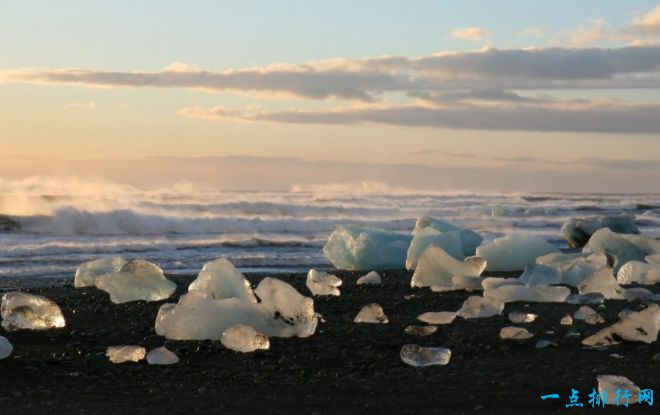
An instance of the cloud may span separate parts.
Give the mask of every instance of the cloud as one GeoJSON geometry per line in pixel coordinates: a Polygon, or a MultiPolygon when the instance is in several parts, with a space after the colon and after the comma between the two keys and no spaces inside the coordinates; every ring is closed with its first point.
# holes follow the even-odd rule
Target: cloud
{"type": "Polygon", "coordinates": [[[337,59],[312,62],[300,65],[284,64],[254,68],[213,71],[179,63],[156,72],[122,72],[76,69],[21,69],[0,71],[0,82],[77,85],[91,87],[146,87],[195,88],[213,92],[234,92],[297,96],[317,100],[331,98],[369,102],[376,101],[385,92],[488,90],[611,89],[637,89],[660,88],[660,45],[647,45],[612,48],[557,48],[505,49],[487,48],[475,51],[441,53],[418,57],[386,56],[353,60],[337,59]]]}
{"type": "Polygon", "coordinates": [[[486,30],[478,27],[468,27],[455,29],[451,32],[451,37],[459,39],[468,40],[475,42],[479,42],[490,37],[490,33],[486,30]]]}
{"type": "Polygon", "coordinates": [[[179,112],[181,116],[215,119],[230,119],[246,121],[262,121],[278,123],[338,125],[348,125],[371,123],[404,127],[423,127],[453,129],[571,132],[646,134],[660,134],[660,104],[628,104],[603,102],[605,103],[564,103],[560,105],[538,106],[514,106],[498,107],[469,105],[456,107],[429,107],[416,105],[393,107],[362,107],[307,111],[296,110],[274,111],[255,111],[241,112],[218,107],[208,109],[196,107],[183,109],[179,112]]]}
{"type": "Polygon", "coordinates": [[[634,20],[632,24],[629,29],[631,32],[643,34],[660,35],[660,5],[659,5],[640,18],[634,20]]]}

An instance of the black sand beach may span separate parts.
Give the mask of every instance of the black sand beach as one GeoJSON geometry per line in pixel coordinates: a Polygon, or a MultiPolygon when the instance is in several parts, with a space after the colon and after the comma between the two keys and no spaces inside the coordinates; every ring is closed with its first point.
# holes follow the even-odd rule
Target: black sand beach
{"type": "MultiPolygon", "coordinates": [[[[316,297],[315,308],[325,319],[311,338],[271,339],[271,350],[245,355],[226,350],[217,342],[170,342],[154,333],[154,318],[162,302],[113,305],[106,294],[93,288],[74,289],[69,280],[36,284],[25,291],[47,296],[59,304],[68,322],[65,329],[42,332],[0,332],[14,344],[14,354],[0,362],[0,407],[3,414],[43,414],[150,413],[187,414],[282,413],[311,414],[364,413],[460,413],[511,414],[548,413],[655,413],[656,408],[642,407],[592,409],[586,398],[596,384],[596,374],[624,375],[643,388],[659,389],[660,362],[652,360],[660,350],[660,344],[624,343],[607,351],[583,350],[579,340],[616,321],[618,312],[626,307],[635,310],[643,306],[640,302],[609,301],[599,310],[607,323],[595,326],[576,321],[573,327],[560,326],[560,318],[578,309],[578,305],[509,303],[500,317],[466,320],[458,318],[429,337],[412,337],[403,333],[406,326],[420,323],[415,317],[427,311],[457,310],[469,292],[434,293],[427,289],[410,289],[407,271],[383,272],[383,286],[356,286],[357,273],[337,272],[344,281],[340,297],[316,297]],[[164,345],[177,353],[182,362],[173,366],[150,366],[146,362],[115,365],[104,356],[107,345],[142,345],[148,349],[164,345]],[[453,350],[449,365],[417,369],[403,364],[398,356],[402,345],[410,343],[426,346],[445,346],[453,350]],[[508,312],[517,310],[538,313],[538,320],[525,326],[536,336],[524,342],[504,341],[499,338],[499,328],[509,325],[508,312]],[[390,321],[385,325],[354,324],[353,318],[363,305],[374,302],[381,304],[390,321]],[[584,408],[565,409],[571,388],[579,390],[584,408]],[[558,348],[534,349],[539,338],[558,342],[558,348]],[[540,395],[558,393],[559,400],[541,401],[540,395]],[[564,336],[572,328],[582,333],[581,338],[564,336]],[[623,358],[610,357],[611,353],[619,353],[623,358]]],[[[293,284],[301,292],[309,296],[302,274],[276,276],[293,284]]],[[[176,301],[193,278],[174,278],[180,287],[170,301],[176,301]]],[[[247,275],[254,286],[263,276],[247,275]]],[[[660,284],[650,288],[656,293],[660,292],[660,284]]]]}

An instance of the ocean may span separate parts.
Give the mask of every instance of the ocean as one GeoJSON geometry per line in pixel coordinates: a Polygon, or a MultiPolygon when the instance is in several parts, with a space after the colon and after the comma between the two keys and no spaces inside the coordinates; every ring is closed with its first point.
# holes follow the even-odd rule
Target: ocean
{"type": "Polygon", "coordinates": [[[660,195],[572,194],[492,194],[416,192],[392,189],[364,189],[352,195],[341,188],[297,189],[285,192],[235,191],[211,191],[182,188],[147,192],[123,188],[69,194],[64,186],[59,192],[40,193],[39,189],[18,193],[5,193],[0,196],[0,214],[6,214],[19,223],[22,229],[0,233],[0,278],[71,277],[80,263],[106,256],[121,256],[128,259],[142,258],[156,263],[168,273],[192,275],[198,273],[204,262],[225,256],[244,272],[302,272],[314,267],[323,269],[331,266],[322,254],[322,247],[336,224],[363,224],[406,233],[410,233],[418,216],[430,215],[479,232],[488,241],[508,233],[531,233],[546,239],[560,248],[567,248],[560,232],[561,223],[571,217],[626,213],[634,214],[642,234],[660,238],[660,195]]]}

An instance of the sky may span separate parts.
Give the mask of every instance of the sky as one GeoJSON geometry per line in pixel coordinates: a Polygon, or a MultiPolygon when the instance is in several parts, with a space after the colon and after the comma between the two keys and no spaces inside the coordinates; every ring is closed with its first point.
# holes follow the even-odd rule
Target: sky
{"type": "Polygon", "coordinates": [[[160,187],[181,181],[227,189],[288,190],[292,187],[367,182],[407,188],[443,191],[546,192],[660,192],[660,1],[581,1],[276,1],[4,1],[0,2],[0,179],[21,181],[33,177],[98,177],[142,187],[160,187]]]}

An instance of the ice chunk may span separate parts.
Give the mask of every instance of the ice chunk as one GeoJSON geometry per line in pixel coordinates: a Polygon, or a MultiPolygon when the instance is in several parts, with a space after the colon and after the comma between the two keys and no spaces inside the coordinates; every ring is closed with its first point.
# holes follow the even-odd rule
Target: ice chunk
{"type": "Polygon", "coordinates": [[[421,337],[428,336],[435,333],[438,328],[436,325],[432,325],[418,326],[411,325],[404,328],[404,333],[411,336],[419,336],[421,337]]]}
{"type": "Polygon", "coordinates": [[[117,272],[128,262],[126,260],[120,257],[112,257],[108,258],[104,258],[87,262],[80,265],[76,271],[74,281],[74,286],[78,288],[91,286],[95,286],[95,277],[108,273],[117,272]]]}
{"type": "Polygon", "coordinates": [[[544,240],[535,236],[520,234],[511,234],[506,236],[496,239],[491,243],[479,246],[476,251],[477,256],[484,258],[486,261],[486,271],[514,271],[523,270],[526,265],[533,264],[538,257],[558,251],[556,248],[544,240]]]}
{"type": "Polygon", "coordinates": [[[623,376],[609,375],[598,375],[597,378],[599,395],[600,394],[608,397],[606,404],[616,406],[626,406],[638,403],[639,395],[641,391],[640,388],[627,378],[623,376]],[[624,390],[628,392],[626,395],[623,394],[624,390]]]}
{"type": "Polygon", "coordinates": [[[482,280],[482,286],[485,291],[495,289],[502,286],[509,285],[518,285],[523,286],[526,284],[518,278],[506,278],[488,277],[482,280]]]}
{"type": "Polygon", "coordinates": [[[248,302],[256,303],[257,302],[249,282],[234,266],[230,261],[225,258],[220,258],[215,260],[205,263],[197,278],[188,287],[189,291],[197,291],[215,299],[236,298],[248,302]]]}
{"type": "Polygon", "coordinates": [[[597,313],[595,310],[590,307],[586,306],[582,306],[574,313],[573,318],[576,320],[584,320],[588,317],[597,313]]]}
{"type": "Polygon", "coordinates": [[[418,260],[421,254],[431,245],[441,248],[451,256],[458,260],[463,260],[465,257],[462,246],[460,233],[457,231],[442,232],[432,227],[427,227],[418,232],[413,238],[407,252],[406,269],[413,270],[417,267],[418,260]]]}
{"type": "Polygon", "coordinates": [[[557,345],[557,343],[550,341],[542,339],[543,340],[540,340],[536,343],[535,348],[540,349],[546,348],[551,346],[556,347],[557,345]]]}
{"type": "Polygon", "coordinates": [[[418,320],[426,323],[435,325],[438,324],[444,325],[445,324],[449,324],[453,322],[456,316],[456,312],[441,311],[443,312],[430,312],[424,313],[418,316],[418,320]]]}
{"type": "Polygon", "coordinates": [[[461,308],[456,315],[466,319],[473,318],[480,318],[489,317],[501,314],[504,308],[504,303],[500,302],[495,299],[476,296],[470,296],[463,304],[461,308]]]}
{"type": "Polygon", "coordinates": [[[411,241],[411,236],[371,227],[364,227],[353,225],[337,225],[323,249],[326,258],[338,269],[356,270],[383,269],[401,269],[405,267],[407,251],[411,241]]]}
{"type": "Polygon", "coordinates": [[[261,302],[256,304],[240,300],[236,298],[217,300],[208,297],[201,293],[193,291],[181,297],[178,304],[165,304],[160,309],[155,323],[156,333],[174,340],[219,340],[225,330],[237,324],[248,325],[270,337],[307,337],[313,334],[318,322],[318,317],[314,310],[312,299],[301,295],[290,285],[282,281],[267,277],[262,280],[254,292],[261,302]]]}
{"type": "Polygon", "coordinates": [[[527,330],[519,327],[509,326],[510,327],[505,327],[500,330],[500,338],[507,340],[507,339],[512,340],[525,340],[533,337],[533,334],[527,330]]]}
{"type": "Polygon", "coordinates": [[[146,355],[146,359],[149,365],[171,365],[179,363],[179,359],[177,355],[165,347],[160,347],[152,350],[146,355]]]}
{"type": "Polygon", "coordinates": [[[39,330],[43,330],[55,328],[63,328],[66,324],[65,319],[58,305],[49,299],[42,296],[19,292],[10,292],[3,295],[0,310],[0,314],[2,318],[2,327],[8,331],[14,331],[22,329],[39,330]]]}
{"type": "Polygon", "coordinates": [[[660,242],[653,239],[638,235],[619,234],[613,232],[606,227],[595,232],[583,249],[584,253],[604,253],[613,258],[613,263],[614,273],[618,272],[621,267],[631,260],[643,261],[645,257],[656,253],[660,253],[660,242]]]}
{"type": "Polygon", "coordinates": [[[357,285],[378,285],[382,284],[382,279],[380,275],[376,272],[372,271],[367,274],[357,279],[357,285]]]}
{"type": "Polygon", "coordinates": [[[636,225],[634,216],[630,215],[620,215],[618,216],[600,216],[581,219],[572,218],[566,221],[561,228],[562,234],[571,247],[583,247],[594,233],[600,229],[604,228],[608,228],[612,231],[620,233],[631,234],[640,234],[639,230],[636,225]]]}
{"type": "Polygon", "coordinates": [[[570,315],[566,315],[561,319],[560,323],[561,325],[570,326],[573,324],[573,319],[570,315]]]}
{"type": "Polygon", "coordinates": [[[176,289],[176,284],[165,277],[161,268],[154,264],[143,260],[132,260],[123,266],[120,271],[103,274],[95,278],[95,283],[96,287],[108,293],[112,302],[118,304],[134,301],[142,300],[147,301],[160,301],[168,298],[173,294],[176,289]]]}
{"type": "Polygon", "coordinates": [[[518,278],[527,285],[544,285],[561,284],[563,280],[561,275],[555,268],[548,266],[536,264],[532,264],[525,266],[524,271],[518,278]]]}
{"type": "Polygon", "coordinates": [[[469,257],[462,261],[456,260],[439,247],[433,246],[429,246],[422,254],[419,259],[418,265],[412,277],[411,282],[411,287],[421,287],[436,286],[455,287],[453,277],[477,277],[481,274],[485,267],[486,263],[483,258],[475,257],[469,257]]]}
{"type": "Polygon", "coordinates": [[[0,336],[0,360],[4,359],[10,356],[13,350],[13,346],[9,341],[8,339],[2,336],[0,336]]]}
{"type": "Polygon", "coordinates": [[[639,300],[645,302],[653,301],[654,295],[650,290],[644,288],[638,287],[633,287],[635,288],[624,289],[623,294],[624,298],[628,301],[632,301],[639,300]]]}
{"type": "Polygon", "coordinates": [[[619,340],[636,341],[647,343],[651,343],[656,342],[660,328],[660,306],[656,304],[652,304],[647,308],[639,312],[631,313],[622,318],[616,323],[583,340],[582,345],[599,347],[617,344],[621,341],[619,340]]]}
{"type": "Polygon", "coordinates": [[[595,313],[588,316],[584,319],[585,323],[592,325],[600,324],[605,322],[604,318],[599,314],[595,313]]]}
{"type": "Polygon", "coordinates": [[[624,299],[624,289],[620,287],[612,273],[612,269],[608,268],[602,268],[584,280],[578,287],[579,293],[583,295],[593,293],[599,293],[603,295],[605,299],[624,299]]]}
{"type": "Polygon", "coordinates": [[[645,257],[645,261],[650,264],[653,264],[660,265],[660,253],[656,253],[656,254],[649,255],[645,257]]]}
{"type": "Polygon", "coordinates": [[[617,274],[617,283],[624,285],[629,285],[633,283],[644,285],[652,285],[660,282],[660,264],[655,264],[632,260],[631,260],[620,268],[617,274]]]}
{"type": "Polygon", "coordinates": [[[493,289],[484,291],[484,297],[493,299],[503,303],[520,301],[533,302],[564,302],[570,294],[570,289],[566,287],[554,286],[538,286],[516,285],[503,285],[493,289]]]}
{"type": "Polygon", "coordinates": [[[417,235],[424,229],[430,227],[442,232],[459,231],[461,238],[461,242],[463,249],[463,255],[467,257],[475,255],[476,249],[482,242],[483,238],[477,233],[471,230],[462,228],[440,220],[428,216],[424,216],[417,219],[415,227],[413,231],[413,235],[417,235]]]}
{"type": "Polygon", "coordinates": [[[600,269],[609,266],[608,259],[606,255],[602,253],[589,254],[579,253],[575,254],[553,253],[535,259],[537,264],[544,265],[554,268],[558,272],[561,277],[561,283],[577,287],[582,281],[600,269]]]}
{"type": "Polygon", "coordinates": [[[270,344],[268,337],[264,334],[257,331],[253,328],[246,325],[238,324],[227,329],[223,334],[221,338],[221,343],[227,348],[234,351],[244,353],[249,353],[258,350],[269,350],[270,344]]]}
{"type": "Polygon", "coordinates": [[[440,347],[435,348],[433,347],[423,347],[412,344],[407,344],[402,347],[400,354],[401,360],[408,365],[418,367],[423,367],[437,365],[447,365],[451,357],[451,352],[449,349],[440,347]]]}
{"type": "Polygon", "coordinates": [[[122,346],[112,346],[108,347],[106,351],[106,355],[112,363],[116,364],[130,362],[138,362],[144,359],[146,354],[146,348],[139,346],[131,346],[126,345],[122,346]]]}
{"type": "Polygon", "coordinates": [[[330,295],[335,296],[340,296],[340,291],[337,287],[341,286],[342,280],[335,276],[330,274],[325,274],[313,269],[308,272],[306,284],[312,294],[318,296],[326,296],[330,295]]]}
{"type": "Polygon", "coordinates": [[[571,304],[597,304],[595,305],[603,304],[604,300],[604,296],[600,293],[591,293],[583,295],[577,294],[572,294],[566,299],[566,303],[571,304]]]}
{"type": "Polygon", "coordinates": [[[354,323],[367,323],[384,324],[388,323],[388,319],[384,312],[383,308],[377,303],[373,303],[367,305],[363,307],[354,319],[354,323]]]}
{"type": "Polygon", "coordinates": [[[513,312],[509,313],[509,320],[513,323],[517,324],[524,323],[530,323],[535,321],[538,316],[536,314],[532,313],[526,313],[515,311],[517,312],[513,312]]]}

